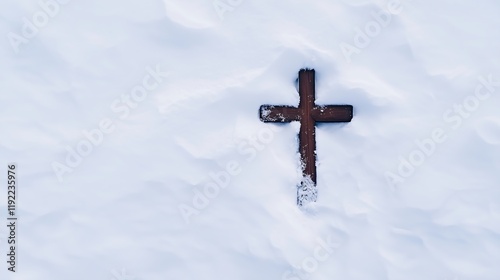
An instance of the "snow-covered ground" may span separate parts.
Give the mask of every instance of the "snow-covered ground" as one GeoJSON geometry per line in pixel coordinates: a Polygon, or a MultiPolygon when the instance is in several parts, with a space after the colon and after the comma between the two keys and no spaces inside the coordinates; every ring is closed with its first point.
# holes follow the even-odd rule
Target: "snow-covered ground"
{"type": "Polygon", "coordinates": [[[500,36],[499,1],[335,0],[298,1],[202,0],[63,0],[3,0],[0,6],[0,62],[0,151],[1,161],[0,224],[0,279],[43,280],[287,279],[392,280],[499,280],[500,274],[500,36]],[[301,181],[297,140],[299,124],[268,124],[260,122],[257,111],[261,104],[298,105],[296,81],[298,71],[305,67],[316,69],[317,104],[353,104],[354,116],[352,123],[318,125],[317,131],[318,177],[318,201],[300,210],[296,205],[296,184],[301,181]],[[7,163],[18,163],[16,273],[8,272],[7,183],[7,163]]]}

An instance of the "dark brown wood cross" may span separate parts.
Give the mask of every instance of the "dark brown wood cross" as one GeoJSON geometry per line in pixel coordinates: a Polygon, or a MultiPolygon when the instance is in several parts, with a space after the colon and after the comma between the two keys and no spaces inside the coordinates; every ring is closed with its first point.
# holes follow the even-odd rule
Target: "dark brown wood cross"
{"type": "Polygon", "coordinates": [[[349,105],[327,105],[319,106],[315,104],[315,70],[303,69],[299,71],[299,91],[300,99],[298,107],[286,106],[262,105],[260,108],[260,119],[264,122],[274,122],[283,123],[295,121],[300,121],[301,124],[299,136],[299,149],[302,163],[303,177],[301,184],[298,188],[297,197],[297,204],[301,206],[306,203],[312,201],[316,201],[317,195],[316,149],[315,136],[315,126],[316,122],[351,122],[353,115],[353,106],[349,105]]]}

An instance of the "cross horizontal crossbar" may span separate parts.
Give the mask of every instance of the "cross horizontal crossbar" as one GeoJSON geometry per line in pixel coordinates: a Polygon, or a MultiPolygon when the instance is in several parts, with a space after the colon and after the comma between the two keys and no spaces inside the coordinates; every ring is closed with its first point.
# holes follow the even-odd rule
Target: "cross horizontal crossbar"
{"type": "MultiPolygon", "coordinates": [[[[316,106],[311,109],[311,118],[316,122],[351,122],[353,115],[353,105],[325,105],[323,106],[316,106]]],[[[260,108],[260,120],[266,123],[274,122],[285,123],[295,121],[301,121],[302,119],[301,109],[291,106],[262,105],[260,108]]]]}

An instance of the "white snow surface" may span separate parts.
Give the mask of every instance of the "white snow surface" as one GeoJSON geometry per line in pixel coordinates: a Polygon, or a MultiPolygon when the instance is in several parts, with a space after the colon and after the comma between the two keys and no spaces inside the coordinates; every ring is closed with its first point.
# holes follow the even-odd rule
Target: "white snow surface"
{"type": "Polygon", "coordinates": [[[7,223],[7,163],[18,163],[16,273],[7,270],[8,227],[0,226],[0,279],[45,280],[269,279],[410,280],[500,280],[500,82],[500,5],[498,1],[337,0],[291,1],[183,0],[70,0],[47,8],[52,14],[44,20],[42,4],[33,0],[4,0],[0,5],[1,26],[0,131],[0,224],[7,223]],[[270,124],[259,121],[259,105],[298,105],[296,81],[300,68],[316,69],[317,104],[353,104],[354,117],[351,123],[322,124],[317,127],[318,200],[299,210],[296,204],[297,186],[301,180],[297,138],[299,124],[270,124]],[[36,32],[21,34],[34,16],[39,27],[36,32]],[[25,39],[12,44],[13,33],[25,39]],[[99,125],[109,129],[99,137],[99,125]],[[84,153],[80,161],[71,151],[84,153]],[[160,71],[154,80],[149,72],[160,71]],[[89,146],[88,133],[95,143],[89,146]],[[377,23],[374,14],[382,15],[377,23]]]}

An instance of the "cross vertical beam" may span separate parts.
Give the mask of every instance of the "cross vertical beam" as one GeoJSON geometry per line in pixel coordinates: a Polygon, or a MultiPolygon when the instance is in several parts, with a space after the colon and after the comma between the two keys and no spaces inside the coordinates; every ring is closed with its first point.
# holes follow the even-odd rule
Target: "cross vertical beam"
{"type": "Polygon", "coordinates": [[[300,152],[301,156],[303,172],[306,178],[308,176],[315,186],[317,182],[316,163],[316,154],[315,131],[315,122],[312,116],[312,111],[315,106],[315,72],[310,70],[303,70],[305,69],[299,71],[299,87],[300,99],[298,108],[301,113],[301,125],[299,135],[300,152]]]}

